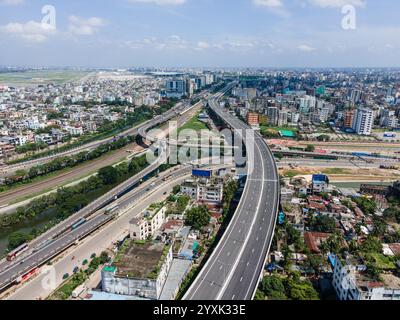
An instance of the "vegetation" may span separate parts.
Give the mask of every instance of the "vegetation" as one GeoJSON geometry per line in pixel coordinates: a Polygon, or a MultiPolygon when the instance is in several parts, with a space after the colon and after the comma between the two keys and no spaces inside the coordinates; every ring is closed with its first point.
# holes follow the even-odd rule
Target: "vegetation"
{"type": "Polygon", "coordinates": [[[223,201],[223,213],[225,217],[228,215],[231,204],[232,201],[238,188],[238,182],[234,180],[231,180],[225,184],[224,190],[223,201]]]}
{"type": "Polygon", "coordinates": [[[260,285],[259,289],[256,295],[256,300],[266,300],[264,299],[273,300],[319,300],[319,296],[317,292],[310,281],[306,280],[302,280],[300,276],[297,272],[292,272],[285,278],[281,277],[275,274],[265,277],[260,285]]]}
{"type": "Polygon", "coordinates": [[[390,221],[400,223],[400,209],[397,205],[393,205],[384,211],[384,218],[390,221]]]}
{"type": "Polygon", "coordinates": [[[199,120],[198,119],[198,115],[197,115],[191,119],[183,126],[178,129],[178,134],[184,130],[193,130],[197,132],[199,132],[202,130],[209,130],[209,129],[205,123],[199,120]]]}
{"type": "Polygon", "coordinates": [[[311,152],[311,153],[315,152],[315,146],[310,144],[309,146],[308,144],[305,150],[307,152],[311,152]]]}
{"type": "Polygon", "coordinates": [[[109,181],[106,183],[100,175],[90,177],[89,179],[81,182],[74,186],[58,189],[57,192],[32,200],[28,205],[18,208],[15,213],[7,215],[0,216],[0,228],[9,227],[26,220],[32,220],[38,215],[49,210],[53,210],[58,214],[42,228],[39,230],[34,230],[29,234],[18,233],[10,235],[9,240],[9,250],[16,248],[18,243],[20,243],[23,239],[30,240],[43,233],[66,218],[82,209],[94,200],[111,189],[116,185],[133,176],[145,168],[148,164],[145,156],[134,158],[129,165],[124,163],[115,168],[116,172],[117,180],[109,181]]]}
{"type": "Polygon", "coordinates": [[[363,198],[365,197],[361,197],[359,198],[355,198],[354,201],[360,208],[364,213],[369,215],[373,215],[377,209],[377,205],[375,201],[373,199],[363,198]]]}
{"type": "Polygon", "coordinates": [[[193,228],[197,230],[201,230],[201,229],[209,224],[211,217],[211,216],[206,206],[202,206],[198,207],[195,207],[189,210],[186,214],[186,224],[192,226],[193,228]]]}
{"type": "Polygon", "coordinates": [[[318,140],[316,141],[325,142],[329,142],[330,140],[330,136],[328,135],[319,135],[316,139],[318,140]]]}
{"type": "Polygon", "coordinates": [[[99,257],[94,256],[91,261],[87,269],[83,271],[83,269],[76,273],[53,293],[48,299],[51,300],[66,300],[70,298],[74,290],[85,282],[91,274],[93,274],[99,267],[99,266],[104,264],[110,261],[110,259],[107,252],[102,252],[99,257]]]}
{"type": "Polygon", "coordinates": [[[34,179],[40,176],[44,176],[57,171],[77,166],[85,162],[98,158],[112,150],[117,150],[125,146],[134,141],[134,137],[124,137],[115,141],[98,146],[97,148],[91,151],[84,151],[78,154],[71,156],[57,158],[47,163],[33,167],[28,171],[19,171],[12,177],[5,180],[5,187],[2,191],[14,185],[31,183],[34,179]]]}
{"type": "Polygon", "coordinates": [[[334,232],[336,228],[336,224],[335,219],[325,215],[314,216],[314,214],[309,221],[309,226],[312,230],[317,232],[332,233],[334,232]]]}

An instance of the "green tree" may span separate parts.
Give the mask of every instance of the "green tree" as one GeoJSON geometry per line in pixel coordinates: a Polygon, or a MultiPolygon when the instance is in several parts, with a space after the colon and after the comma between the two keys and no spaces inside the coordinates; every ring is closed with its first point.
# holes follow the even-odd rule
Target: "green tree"
{"type": "Polygon", "coordinates": [[[210,223],[211,216],[206,206],[202,206],[200,207],[195,207],[189,210],[186,214],[186,224],[192,226],[194,229],[199,230],[208,225],[209,221],[210,223]]]}
{"type": "Polygon", "coordinates": [[[31,238],[28,234],[21,232],[15,232],[11,234],[10,234],[8,238],[8,242],[9,242],[8,246],[8,250],[11,251],[15,249],[31,239],[31,238]]]}
{"type": "Polygon", "coordinates": [[[119,173],[117,169],[111,166],[106,166],[108,167],[101,168],[98,173],[98,177],[102,180],[104,184],[109,185],[113,184],[117,182],[119,177],[119,173]]]}
{"type": "Polygon", "coordinates": [[[374,200],[361,197],[362,198],[358,198],[354,199],[354,200],[360,208],[364,213],[369,215],[373,215],[377,209],[377,205],[375,201],[374,200]]]}
{"type": "Polygon", "coordinates": [[[331,233],[335,231],[336,227],[336,223],[335,219],[325,215],[320,215],[322,216],[313,216],[310,220],[309,224],[313,231],[320,232],[331,233]]]}
{"type": "Polygon", "coordinates": [[[382,245],[381,241],[377,238],[370,235],[367,238],[361,246],[360,248],[362,252],[369,253],[381,253],[382,251],[382,245]]]}
{"type": "Polygon", "coordinates": [[[264,294],[269,297],[270,296],[275,292],[277,291],[282,293],[285,294],[285,287],[283,282],[281,278],[274,274],[273,275],[264,277],[264,278],[261,284],[261,288],[264,294]]]}
{"type": "Polygon", "coordinates": [[[307,152],[314,152],[315,150],[315,146],[310,144],[309,146],[308,144],[305,150],[307,152]]]}
{"type": "Polygon", "coordinates": [[[313,269],[316,274],[318,275],[320,272],[323,262],[321,255],[315,255],[312,254],[308,255],[306,260],[305,263],[309,268],[313,269]]]}
{"type": "Polygon", "coordinates": [[[290,299],[295,300],[319,300],[319,296],[317,291],[315,289],[312,284],[309,280],[301,280],[299,272],[292,272],[287,279],[285,283],[286,292],[287,292],[290,299]]]}
{"type": "Polygon", "coordinates": [[[173,189],[172,193],[175,195],[179,193],[180,191],[181,186],[179,185],[177,185],[173,187],[173,189]]]}

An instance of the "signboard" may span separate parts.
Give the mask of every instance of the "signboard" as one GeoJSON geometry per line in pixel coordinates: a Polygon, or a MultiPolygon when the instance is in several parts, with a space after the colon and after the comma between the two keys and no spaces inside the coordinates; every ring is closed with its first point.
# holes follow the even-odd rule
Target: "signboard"
{"type": "Polygon", "coordinates": [[[192,176],[196,177],[207,178],[211,178],[212,176],[212,170],[203,170],[193,169],[192,172],[192,176]]]}

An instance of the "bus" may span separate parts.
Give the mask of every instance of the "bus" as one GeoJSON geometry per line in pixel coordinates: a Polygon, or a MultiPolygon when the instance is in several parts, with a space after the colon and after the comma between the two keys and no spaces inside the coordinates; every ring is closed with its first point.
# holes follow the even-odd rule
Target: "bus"
{"type": "Polygon", "coordinates": [[[7,259],[9,261],[11,261],[15,259],[24,252],[28,250],[28,245],[29,244],[25,243],[9,253],[8,252],[7,259]]]}
{"type": "Polygon", "coordinates": [[[83,218],[79,220],[74,223],[71,227],[71,229],[72,231],[76,229],[87,221],[85,218],[83,218]]]}
{"type": "Polygon", "coordinates": [[[119,210],[119,205],[113,205],[115,206],[111,206],[106,209],[105,212],[106,215],[109,215],[119,210]]]}

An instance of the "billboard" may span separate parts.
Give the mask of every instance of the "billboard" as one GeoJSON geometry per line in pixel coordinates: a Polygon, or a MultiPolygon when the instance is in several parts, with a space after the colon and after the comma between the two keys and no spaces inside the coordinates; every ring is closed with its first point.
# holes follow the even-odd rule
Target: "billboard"
{"type": "Polygon", "coordinates": [[[205,170],[193,169],[192,172],[192,176],[196,177],[205,178],[211,178],[212,176],[212,170],[205,170]]]}

